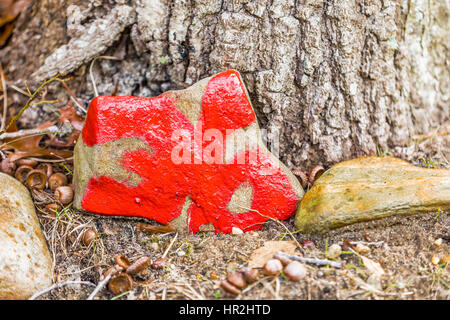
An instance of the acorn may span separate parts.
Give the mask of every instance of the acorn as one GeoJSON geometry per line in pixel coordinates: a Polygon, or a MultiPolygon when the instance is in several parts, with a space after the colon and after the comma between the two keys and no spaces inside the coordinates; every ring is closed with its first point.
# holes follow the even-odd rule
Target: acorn
{"type": "Polygon", "coordinates": [[[247,285],[247,283],[245,279],[243,274],[239,272],[232,272],[227,275],[227,281],[236,287],[240,289],[244,289],[247,285]]]}
{"type": "Polygon", "coordinates": [[[116,255],[114,258],[114,262],[125,270],[130,267],[131,264],[129,260],[123,255],[116,255]]]}
{"type": "Polygon", "coordinates": [[[72,187],[68,186],[59,186],[54,192],[55,199],[65,205],[69,204],[73,199],[73,191],[72,187]]]}
{"type": "Polygon", "coordinates": [[[68,180],[66,176],[62,173],[54,173],[49,177],[48,182],[49,188],[53,191],[54,191],[60,186],[65,186],[68,184],[68,180]]]}
{"type": "Polygon", "coordinates": [[[93,229],[89,229],[84,232],[84,233],[82,241],[83,241],[84,245],[89,246],[97,237],[97,232],[93,229]]]}
{"type": "Polygon", "coordinates": [[[301,185],[303,189],[306,189],[308,186],[308,178],[307,176],[302,170],[298,169],[293,171],[294,175],[298,177],[300,180],[301,185]]]}
{"type": "Polygon", "coordinates": [[[309,180],[309,184],[312,186],[317,179],[325,172],[325,169],[320,165],[316,165],[318,166],[313,167],[310,172],[308,180],[309,180]]]}
{"type": "Polygon", "coordinates": [[[227,281],[225,280],[220,283],[220,284],[223,289],[228,292],[235,295],[239,295],[241,292],[242,291],[227,281]]]}
{"type": "Polygon", "coordinates": [[[101,276],[101,280],[105,279],[109,274],[114,273],[114,274],[122,271],[123,269],[122,267],[116,264],[107,269],[107,271],[101,276]]]}
{"type": "Polygon", "coordinates": [[[59,204],[55,203],[50,203],[52,204],[48,204],[45,206],[45,210],[49,213],[54,215],[62,210],[62,208],[59,204]]]}
{"type": "Polygon", "coordinates": [[[244,276],[245,280],[249,283],[251,283],[255,282],[258,278],[259,274],[259,270],[254,268],[245,268],[245,269],[241,271],[244,276]]]}
{"type": "Polygon", "coordinates": [[[53,168],[51,164],[47,163],[41,163],[35,168],[38,170],[40,170],[43,171],[46,175],[48,179],[52,174],[53,172],[53,168]]]}
{"type": "Polygon", "coordinates": [[[6,158],[2,160],[0,164],[0,169],[2,172],[11,176],[14,176],[14,173],[16,168],[16,164],[13,162],[12,162],[7,158],[6,158]]]}
{"type": "Polygon", "coordinates": [[[28,173],[26,179],[26,183],[29,188],[35,188],[40,190],[44,190],[47,180],[47,175],[43,171],[35,169],[28,171],[28,173]]]}
{"type": "Polygon", "coordinates": [[[284,274],[292,281],[298,281],[306,276],[307,272],[307,270],[302,263],[301,263],[297,261],[293,261],[287,265],[284,270],[284,274]]]}
{"type": "Polygon", "coordinates": [[[26,158],[22,158],[15,161],[15,163],[19,166],[28,166],[33,168],[37,166],[38,163],[39,162],[33,159],[26,158]]]}
{"type": "Polygon", "coordinates": [[[15,178],[21,182],[24,183],[26,182],[26,178],[28,174],[33,168],[29,166],[25,165],[23,165],[18,167],[15,173],[15,178]]]}
{"type": "Polygon", "coordinates": [[[263,269],[265,274],[271,276],[275,276],[279,274],[283,269],[282,263],[277,259],[269,259],[265,264],[263,269]]]}
{"type": "Polygon", "coordinates": [[[148,267],[150,263],[150,258],[145,256],[143,257],[142,257],[137,260],[126,269],[126,273],[131,274],[137,274],[139,273],[148,267]]]}
{"type": "Polygon", "coordinates": [[[132,289],[133,285],[133,281],[131,277],[126,273],[121,273],[112,277],[110,281],[108,283],[108,289],[113,293],[117,295],[128,291],[132,289]]]}

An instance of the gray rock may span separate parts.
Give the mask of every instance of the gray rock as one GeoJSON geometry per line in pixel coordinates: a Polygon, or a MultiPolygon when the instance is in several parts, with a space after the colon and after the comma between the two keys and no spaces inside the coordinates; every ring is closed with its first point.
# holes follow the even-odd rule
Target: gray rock
{"type": "Polygon", "coordinates": [[[0,173],[0,267],[0,299],[5,300],[22,299],[26,299],[35,293],[51,285],[52,283],[52,260],[43,234],[39,224],[29,192],[19,181],[5,174],[0,173]]]}

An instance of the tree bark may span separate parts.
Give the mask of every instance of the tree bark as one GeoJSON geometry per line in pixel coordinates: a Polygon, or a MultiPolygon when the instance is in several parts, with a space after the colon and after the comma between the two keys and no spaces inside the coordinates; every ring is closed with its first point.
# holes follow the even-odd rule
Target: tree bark
{"type": "MultiPolygon", "coordinates": [[[[88,70],[94,58],[100,55],[114,56],[121,60],[97,59],[92,69],[99,95],[111,95],[117,89],[117,95],[154,96],[170,89],[181,89],[215,73],[231,68],[241,71],[261,126],[274,134],[278,130],[280,142],[280,158],[290,167],[308,167],[318,163],[327,165],[364,154],[376,154],[377,147],[385,149],[406,145],[414,134],[427,133],[449,120],[449,18],[449,1],[389,0],[166,0],[143,1],[104,0],[41,0],[21,14],[12,36],[0,53],[0,59],[11,82],[36,84],[59,73],[73,75],[75,80],[68,84],[86,108],[95,94],[88,70]]],[[[67,101],[67,93],[55,88],[49,91],[67,101]]]]}

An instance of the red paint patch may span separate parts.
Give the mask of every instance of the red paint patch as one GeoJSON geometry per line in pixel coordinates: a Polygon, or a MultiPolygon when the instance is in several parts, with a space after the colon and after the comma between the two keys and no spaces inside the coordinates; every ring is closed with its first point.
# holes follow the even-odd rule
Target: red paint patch
{"type": "MultiPolygon", "coordinates": [[[[260,228],[262,223],[268,219],[262,215],[280,219],[287,219],[295,212],[297,197],[285,174],[263,149],[246,151],[245,156],[256,161],[245,161],[245,164],[173,164],[171,157],[171,151],[179,143],[171,139],[173,131],[183,129],[194,137],[194,128],[185,116],[164,96],[153,98],[123,97],[98,97],[91,102],[82,135],[84,143],[91,146],[126,137],[139,137],[151,146],[154,152],[151,154],[144,150],[126,152],[122,159],[122,165],[128,170],[136,173],[143,179],[136,188],[106,176],[91,178],[86,189],[81,205],[85,210],[100,214],[144,217],[166,224],[180,214],[186,196],[190,196],[192,203],[188,210],[191,217],[189,227],[192,232],[197,232],[200,225],[212,223],[218,232],[230,233],[233,226],[246,231],[260,228]],[[253,189],[253,201],[249,211],[236,214],[227,210],[227,206],[235,190],[244,183],[249,183],[253,189]],[[268,168],[272,169],[271,174],[266,175],[262,174],[268,168]],[[259,157],[252,157],[258,152],[259,157]]],[[[226,71],[214,77],[209,81],[203,99],[201,121],[203,130],[214,128],[224,133],[228,129],[238,129],[253,123],[256,119],[237,72],[233,71],[226,71]]],[[[191,150],[194,150],[194,138],[192,138],[191,150]]]]}

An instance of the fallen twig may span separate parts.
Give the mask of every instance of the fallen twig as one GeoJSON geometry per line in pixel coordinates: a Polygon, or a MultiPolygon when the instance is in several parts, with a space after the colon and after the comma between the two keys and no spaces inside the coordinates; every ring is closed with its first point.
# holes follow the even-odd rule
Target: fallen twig
{"type": "MultiPolygon", "coordinates": [[[[383,245],[384,241],[371,242],[359,241],[350,241],[348,242],[352,245],[356,245],[361,244],[368,246],[381,247],[383,245]]],[[[343,246],[344,244],[344,242],[341,241],[337,243],[340,244],[338,245],[343,246]]]]}
{"type": "Polygon", "coordinates": [[[61,283],[56,283],[49,287],[41,291],[36,293],[27,300],[33,300],[42,295],[54,289],[62,287],[66,285],[76,284],[80,284],[92,286],[94,286],[96,285],[91,282],[87,281],[69,281],[61,283]]]}
{"type": "Polygon", "coordinates": [[[7,111],[7,90],[6,83],[5,79],[2,65],[0,63],[0,75],[2,84],[3,96],[3,110],[1,123],[0,130],[1,131],[5,130],[7,111]]]}
{"type": "Polygon", "coordinates": [[[24,137],[29,135],[33,135],[51,133],[57,133],[64,134],[69,133],[71,132],[61,131],[61,129],[54,125],[47,128],[33,129],[24,129],[19,131],[11,132],[7,132],[0,134],[0,140],[9,139],[14,139],[24,137]]]}
{"type": "Polygon", "coordinates": [[[94,64],[97,59],[103,59],[116,60],[120,60],[119,58],[112,56],[98,56],[92,60],[91,65],[90,63],[89,73],[92,83],[94,91],[95,96],[97,97],[99,94],[96,86],[95,79],[93,75],[92,69],[94,64]]]}
{"type": "Polygon", "coordinates": [[[307,258],[294,255],[292,255],[279,251],[278,250],[274,256],[274,258],[281,257],[287,258],[301,262],[309,264],[313,264],[319,266],[324,266],[329,265],[335,268],[341,268],[341,263],[325,259],[307,258]]]}
{"type": "Polygon", "coordinates": [[[9,122],[7,126],[1,130],[0,129],[0,133],[4,133],[4,131],[8,129],[22,114],[31,104],[31,103],[42,89],[49,84],[54,81],[58,81],[63,82],[67,81],[67,79],[59,79],[59,74],[54,77],[42,83],[29,97],[24,107],[23,107],[19,110],[18,114],[13,117],[12,118],[9,122]]]}

